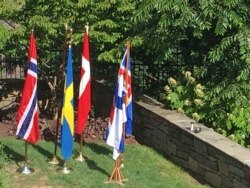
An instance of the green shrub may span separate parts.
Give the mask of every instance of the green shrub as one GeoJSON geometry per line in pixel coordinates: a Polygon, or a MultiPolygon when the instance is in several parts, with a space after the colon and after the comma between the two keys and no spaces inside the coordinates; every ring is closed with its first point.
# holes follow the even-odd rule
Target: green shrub
{"type": "Polygon", "coordinates": [[[179,112],[185,113],[187,115],[191,117],[198,122],[200,119],[204,118],[204,114],[203,114],[201,109],[204,107],[205,101],[205,87],[196,81],[194,77],[192,77],[191,71],[187,71],[183,73],[184,75],[184,79],[182,83],[180,83],[173,78],[172,77],[168,78],[168,84],[163,89],[167,92],[160,95],[163,100],[165,99],[166,106],[173,108],[171,109],[175,109],[179,112]]]}
{"type": "Polygon", "coordinates": [[[250,103],[246,104],[240,103],[236,95],[230,95],[230,91],[219,96],[214,94],[214,92],[212,96],[213,88],[209,88],[199,83],[192,75],[191,71],[187,71],[183,73],[184,79],[181,81],[177,81],[172,78],[168,78],[168,84],[164,87],[165,93],[161,93],[161,99],[163,99],[166,106],[176,110],[179,112],[184,113],[188,116],[192,118],[197,122],[200,122],[209,127],[211,127],[216,131],[225,136],[238,143],[247,147],[250,147],[250,103]],[[220,97],[225,95],[229,97],[220,97]]]}

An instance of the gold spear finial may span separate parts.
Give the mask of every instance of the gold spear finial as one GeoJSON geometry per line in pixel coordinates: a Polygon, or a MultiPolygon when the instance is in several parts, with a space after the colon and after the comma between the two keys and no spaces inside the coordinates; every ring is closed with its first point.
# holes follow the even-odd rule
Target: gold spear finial
{"type": "Polygon", "coordinates": [[[89,23],[87,22],[85,26],[86,32],[88,35],[89,31],[89,23]]]}

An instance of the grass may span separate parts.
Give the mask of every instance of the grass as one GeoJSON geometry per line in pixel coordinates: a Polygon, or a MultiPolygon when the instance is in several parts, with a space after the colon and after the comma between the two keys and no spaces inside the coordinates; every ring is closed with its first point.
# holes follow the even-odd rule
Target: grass
{"type": "MultiPolygon", "coordinates": [[[[89,143],[83,146],[83,153],[85,160],[83,163],[71,159],[67,162],[67,166],[73,168],[72,174],[64,174],[58,171],[59,166],[49,164],[46,160],[51,159],[53,155],[54,145],[52,142],[39,141],[37,145],[28,145],[28,158],[29,166],[35,170],[34,173],[27,175],[21,174],[17,172],[18,168],[23,166],[24,154],[24,141],[13,139],[7,138],[9,139],[0,139],[0,143],[4,152],[0,153],[0,187],[17,187],[15,188],[28,187],[38,188],[43,187],[53,187],[57,188],[78,187],[121,187],[117,184],[105,184],[109,177],[114,167],[114,162],[112,158],[112,149],[104,143],[89,143]],[[9,160],[2,158],[6,158],[6,153],[9,157],[9,160]],[[1,168],[1,164],[5,161],[3,166],[1,168]]],[[[172,188],[204,188],[208,186],[202,185],[181,169],[161,156],[153,150],[147,147],[136,144],[126,145],[126,149],[124,159],[124,167],[122,170],[124,177],[128,179],[125,183],[124,187],[143,188],[165,187],[172,188]]],[[[77,143],[74,148],[74,153],[77,153],[79,147],[77,143]]],[[[58,153],[60,158],[60,147],[58,153]]]]}

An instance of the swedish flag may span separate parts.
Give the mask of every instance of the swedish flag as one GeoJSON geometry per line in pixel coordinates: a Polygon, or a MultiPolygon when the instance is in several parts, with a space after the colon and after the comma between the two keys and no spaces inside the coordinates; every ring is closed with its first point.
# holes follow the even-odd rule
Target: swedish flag
{"type": "Polygon", "coordinates": [[[61,124],[62,122],[61,131],[61,147],[62,155],[64,159],[65,160],[69,159],[72,154],[73,149],[73,145],[74,125],[74,114],[73,87],[73,80],[72,59],[72,50],[71,46],[69,46],[68,53],[68,57],[66,69],[66,74],[64,92],[63,104],[62,113],[61,124]]]}

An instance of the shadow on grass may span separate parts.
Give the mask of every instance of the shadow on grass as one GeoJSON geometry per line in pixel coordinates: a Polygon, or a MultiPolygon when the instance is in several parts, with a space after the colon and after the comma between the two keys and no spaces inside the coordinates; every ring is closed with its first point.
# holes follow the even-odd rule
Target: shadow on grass
{"type": "Polygon", "coordinates": [[[108,176],[110,176],[110,174],[105,170],[97,165],[95,161],[89,159],[88,157],[84,156],[85,161],[87,164],[89,168],[89,169],[99,171],[99,172],[108,176]]]}
{"type": "Polygon", "coordinates": [[[111,153],[112,152],[108,149],[102,146],[95,143],[88,143],[86,144],[87,146],[88,147],[94,152],[98,154],[100,154],[107,155],[111,153]]]}
{"type": "Polygon", "coordinates": [[[51,154],[52,150],[51,152],[47,150],[46,150],[42,147],[38,145],[32,144],[30,145],[41,154],[48,158],[52,158],[53,156],[52,152],[51,154]]]}
{"type": "Polygon", "coordinates": [[[5,153],[9,156],[9,160],[12,161],[13,161],[18,165],[16,166],[20,167],[22,166],[18,163],[25,161],[24,160],[25,151],[23,149],[23,155],[22,155],[19,153],[15,151],[11,148],[8,146],[3,144],[3,149],[4,153],[5,153]]]}

